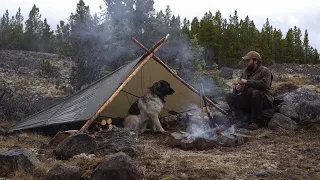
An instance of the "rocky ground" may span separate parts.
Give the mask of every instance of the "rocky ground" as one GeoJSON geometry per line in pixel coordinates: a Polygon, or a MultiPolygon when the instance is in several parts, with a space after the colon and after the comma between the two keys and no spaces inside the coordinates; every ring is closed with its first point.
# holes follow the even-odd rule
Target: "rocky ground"
{"type": "MultiPolygon", "coordinates": [[[[234,147],[217,147],[213,149],[204,151],[197,151],[193,150],[187,151],[177,148],[171,148],[166,145],[166,135],[147,133],[140,137],[137,146],[140,153],[132,158],[138,165],[141,179],[249,179],[320,179],[320,143],[319,139],[320,125],[310,125],[300,126],[297,130],[293,131],[261,129],[246,134],[250,136],[247,142],[240,146],[234,147]]],[[[85,154],[77,155],[67,160],[58,160],[54,154],[54,147],[47,147],[50,138],[35,134],[28,133],[5,137],[1,137],[0,150],[5,151],[10,147],[24,147],[31,150],[39,160],[41,164],[31,173],[27,173],[23,171],[16,171],[10,174],[8,179],[45,179],[55,166],[60,165],[78,168],[78,179],[90,179],[98,166],[106,155],[114,154],[109,152],[97,152],[94,154],[85,154]]],[[[122,173],[128,170],[115,170],[122,173]]]]}
{"type": "Polygon", "coordinates": [[[2,98],[0,106],[0,121],[6,120],[17,121],[31,114],[55,103],[70,94],[72,88],[70,85],[70,75],[73,64],[70,59],[65,57],[54,54],[24,51],[4,50],[0,50],[0,94],[5,91],[5,96],[2,98]]]}
{"type": "MultiPolygon", "coordinates": [[[[310,66],[306,65],[284,64],[270,67],[274,75],[274,80],[272,90],[275,95],[280,95],[290,91],[283,97],[285,103],[267,127],[253,131],[239,130],[246,138],[246,143],[233,147],[217,146],[209,150],[185,150],[175,147],[168,146],[168,134],[152,133],[148,132],[137,138],[124,131],[106,131],[88,136],[81,134],[72,135],[60,144],[52,146],[52,138],[33,133],[21,133],[9,135],[2,134],[0,125],[0,177],[7,177],[7,179],[55,179],[59,177],[63,179],[95,179],[110,178],[128,176],[132,179],[160,179],[164,180],[183,179],[320,179],[320,115],[318,111],[320,103],[319,65],[310,66]],[[18,158],[23,165],[19,166],[15,164],[18,158]],[[89,147],[81,145],[86,143],[89,147]]],[[[1,51],[0,71],[6,82],[15,87],[25,89],[40,96],[54,97],[65,96],[69,92],[59,88],[54,82],[58,79],[53,79],[40,73],[42,59],[50,59],[55,61],[60,69],[60,73],[65,80],[63,84],[67,87],[69,74],[69,61],[57,55],[47,54],[42,54],[36,56],[31,52],[21,52],[17,51],[15,57],[12,53],[1,51]],[[18,63],[8,60],[17,57],[18,63]],[[32,59],[27,65],[23,62],[32,59]]],[[[223,68],[219,79],[224,85],[222,89],[226,92],[230,91],[233,83],[237,81],[240,70],[235,70],[223,68]]],[[[178,127],[170,125],[169,131],[177,133],[178,127]]],[[[209,76],[218,72],[207,72],[209,76]]]]}

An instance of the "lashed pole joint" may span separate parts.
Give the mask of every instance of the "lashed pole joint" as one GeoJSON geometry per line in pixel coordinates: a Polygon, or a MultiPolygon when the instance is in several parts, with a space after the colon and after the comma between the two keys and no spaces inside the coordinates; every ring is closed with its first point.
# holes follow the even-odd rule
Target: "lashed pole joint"
{"type": "Polygon", "coordinates": [[[115,98],[126,85],[133,77],[147,62],[152,56],[153,58],[153,53],[155,53],[161,46],[169,36],[169,33],[167,36],[163,38],[152,47],[153,48],[148,49],[147,53],[143,57],[143,59],[134,70],[124,81],[120,86],[111,96],[99,109],[85,124],[80,130],[82,132],[86,131],[87,129],[95,120],[101,113],[115,98]]]}

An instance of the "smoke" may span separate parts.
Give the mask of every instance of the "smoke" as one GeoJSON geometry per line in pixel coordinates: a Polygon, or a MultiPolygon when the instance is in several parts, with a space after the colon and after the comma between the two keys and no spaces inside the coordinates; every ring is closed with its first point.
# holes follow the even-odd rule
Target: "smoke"
{"type": "MultiPolygon", "coordinates": [[[[72,43],[73,56],[84,61],[81,68],[76,72],[83,80],[79,80],[80,86],[87,84],[97,79],[101,76],[101,69],[111,72],[128,62],[132,61],[146,52],[133,42],[130,38],[134,37],[148,48],[153,45],[167,34],[171,34],[169,38],[163,45],[156,54],[158,56],[173,69],[177,70],[179,75],[198,90],[201,90],[201,84],[203,85],[206,96],[210,98],[220,98],[224,96],[223,90],[211,76],[203,75],[202,71],[206,68],[204,63],[203,56],[204,48],[198,44],[196,37],[191,39],[180,31],[180,19],[176,16],[169,14],[161,14],[154,11],[153,6],[150,2],[141,5],[145,1],[126,1],[126,4],[116,1],[108,0],[104,0],[106,6],[101,12],[99,17],[91,15],[80,24],[71,20],[71,34],[70,39],[72,43]]],[[[70,19],[77,19],[77,15],[71,16],[70,19]]]]}
{"type": "Polygon", "coordinates": [[[206,139],[213,140],[221,136],[226,136],[230,138],[233,138],[233,136],[231,136],[235,134],[235,129],[234,125],[228,126],[229,125],[219,124],[215,124],[218,125],[214,128],[211,128],[207,119],[193,119],[188,123],[187,132],[188,134],[187,139],[191,139],[202,138],[206,139]]]}

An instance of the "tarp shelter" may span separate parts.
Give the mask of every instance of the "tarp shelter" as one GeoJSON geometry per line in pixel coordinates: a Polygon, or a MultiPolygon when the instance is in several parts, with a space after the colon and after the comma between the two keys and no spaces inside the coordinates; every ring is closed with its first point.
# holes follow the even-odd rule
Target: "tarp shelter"
{"type": "Polygon", "coordinates": [[[18,130],[28,129],[56,124],[60,124],[81,121],[89,121],[100,109],[99,116],[125,118],[130,107],[134,103],[138,97],[142,96],[152,84],[160,80],[167,80],[175,91],[174,95],[167,96],[165,105],[159,116],[162,117],[171,115],[172,112],[179,113],[189,111],[199,106],[200,98],[198,92],[179,77],[166,65],[159,59],[152,55],[147,55],[147,54],[130,62],[108,75],[100,79],[83,89],[79,91],[64,101],[29,117],[13,125],[8,131],[11,132],[18,130]],[[105,108],[101,109],[106,103],[108,101],[108,105],[105,108]],[[130,81],[126,81],[130,77],[130,81]]]}

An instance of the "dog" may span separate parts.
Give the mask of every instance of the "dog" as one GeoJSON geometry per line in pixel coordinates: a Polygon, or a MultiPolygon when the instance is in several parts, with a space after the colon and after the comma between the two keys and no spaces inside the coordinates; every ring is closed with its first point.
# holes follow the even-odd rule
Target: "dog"
{"type": "Polygon", "coordinates": [[[165,100],[166,96],[174,94],[175,92],[167,81],[161,80],[152,85],[152,87],[149,87],[147,92],[143,96],[138,98],[131,106],[128,112],[127,116],[124,120],[124,128],[125,128],[136,133],[143,133],[146,129],[147,125],[150,124],[154,132],[158,130],[163,133],[165,131],[162,126],[159,119],[158,115],[161,111],[166,101],[165,100]]]}

